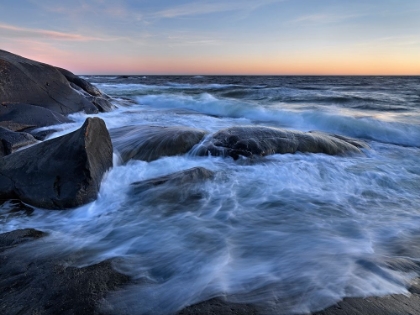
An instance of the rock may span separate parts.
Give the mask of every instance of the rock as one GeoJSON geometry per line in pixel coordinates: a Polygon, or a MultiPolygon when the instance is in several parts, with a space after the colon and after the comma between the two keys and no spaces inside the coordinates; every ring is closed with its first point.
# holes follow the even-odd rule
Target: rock
{"type": "Polygon", "coordinates": [[[169,183],[175,186],[181,186],[185,184],[193,184],[197,182],[213,178],[214,174],[215,173],[202,167],[195,167],[190,169],[173,173],[168,175],[137,182],[130,184],[136,189],[144,189],[145,187],[149,187],[158,186],[167,183],[169,183]]]}
{"type": "Polygon", "coordinates": [[[148,161],[152,161],[164,156],[171,156],[185,154],[195,145],[200,142],[206,133],[205,131],[181,126],[170,127],[152,126],[129,126],[110,130],[111,137],[114,147],[120,154],[124,163],[131,159],[148,161]]]}
{"type": "Polygon", "coordinates": [[[88,118],[80,129],[61,137],[46,141],[4,157],[0,162],[0,199],[11,199],[16,198],[34,206],[51,209],[65,209],[80,206],[96,199],[104,173],[112,166],[112,144],[104,122],[98,118],[88,118]]]}
{"type": "MultiPolygon", "coordinates": [[[[72,88],[69,81],[61,70],[49,65],[24,58],[0,49],[0,102],[2,105],[12,103],[20,103],[36,105],[64,115],[81,111],[88,113],[97,113],[98,109],[93,102],[87,99],[83,94],[72,88]]],[[[82,85],[87,90],[90,95],[96,97],[101,95],[97,89],[89,87],[85,82],[81,83],[74,74],[72,80],[82,85]]]]}
{"type": "Polygon", "coordinates": [[[199,209],[202,201],[208,192],[199,184],[214,177],[214,172],[201,167],[196,167],[190,169],[159,177],[143,181],[132,183],[128,201],[131,207],[137,207],[143,210],[150,209],[154,212],[158,211],[165,215],[169,215],[183,211],[191,211],[191,209],[199,209]]]}
{"type": "Polygon", "coordinates": [[[103,112],[107,112],[117,108],[110,102],[108,97],[100,92],[97,88],[87,81],[75,75],[69,71],[61,68],[57,68],[66,78],[72,85],[75,89],[80,90],[85,92],[88,99],[97,107],[99,111],[103,112]]]}
{"type": "Polygon", "coordinates": [[[0,106],[0,125],[14,131],[19,131],[59,124],[73,122],[63,115],[42,107],[33,105],[20,103],[18,104],[9,104],[0,106]]]}
{"type": "Polygon", "coordinates": [[[1,252],[9,248],[17,246],[19,244],[27,242],[36,239],[40,238],[47,235],[48,234],[34,229],[19,229],[11,232],[4,233],[0,234],[0,252],[1,252]]]}
{"type": "Polygon", "coordinates": [[[74,260],[75,255],[61,254],[59,246],[45,240],[46,233],[32,229],[12,231],[8,233],[0,234],[0,314],[41,314],[45,315],[66,314],[102,314],[98,310],[102,305],[103,300],[107,293],[117,289],[130,281],[129,277],[114,270],[112,260],[108,260],[89,266],[80,268],[69,266],[74,260]]]}
{"type": "Polygon", "coordinates": [[[20,133],[11,131],[5,128],[0,127],[0,157],[3,156],[8,155],[14,152],[20,148],[36,143],[37,141],[33,136],[27,133],[22,132],[20,133]]]}
{"type": "Polygon", "coordinates": [[[217,315],[221,314],[228,315],[255,315],[260,313],[257,310],[253,305],[249,304],[240,304],[228,302],[223,300],[219,298],[215,298],[210,300],[199,303],[185,308],[176,314],[179,315],[193,315],[197,314],[206,315],[217,315]]]}
{"type": "Polygon", "coordinates": [[[339,155],[355,153],[361,153],[361,148],[369,147],[361,141],[340,136],[317,132],[308,132],[292,131],[269,127],[253,126],[246,126],[244,127],[233,127],[221,130],[205,141],[196,150],[196,154],[201,155],[230,156],[237,160],[241,156],[249,157],[276,154],[297,153],[295,152],[323,153],[331,155],[339,155]]]}

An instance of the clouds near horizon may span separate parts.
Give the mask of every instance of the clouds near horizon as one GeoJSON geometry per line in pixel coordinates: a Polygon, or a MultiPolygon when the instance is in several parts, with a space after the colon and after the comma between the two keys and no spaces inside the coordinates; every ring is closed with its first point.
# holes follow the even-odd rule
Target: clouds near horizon
{"type": "Polygon", "coordinates": [[[75,73],[202,74],[413,74],[420,75],[420,2],[412,0],[401,2],[388,0],[380,1],[296,0],[190,1],[186,0],[174,1],[160,0],[152,1],[116,0],[79,0],[70,2],[18,0],[0,3],[0,48],[28,57],[67,68],[75,73]]]}

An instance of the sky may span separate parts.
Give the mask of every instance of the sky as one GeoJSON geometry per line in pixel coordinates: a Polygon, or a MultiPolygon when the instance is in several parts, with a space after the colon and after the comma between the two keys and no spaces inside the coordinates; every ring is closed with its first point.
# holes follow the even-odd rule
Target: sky
{"type": "Polygon", "coordinates": [[[186,74],[293,75],[420,75],[420,0],[215,0],[211,1],[171,0],[71,0],[1,0],[0,5],[0,48],[25,57],[65,68],[77,74],[186,74]]]}

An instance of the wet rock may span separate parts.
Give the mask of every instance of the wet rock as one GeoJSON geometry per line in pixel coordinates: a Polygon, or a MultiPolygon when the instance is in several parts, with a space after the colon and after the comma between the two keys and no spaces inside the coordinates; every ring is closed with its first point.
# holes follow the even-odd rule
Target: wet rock
{"type": "Polygon", "coordinates": [[[246,126],[244,127],[233,127],[221,130],[216,133],[197,148],[196,154],[201,155],[230,156],[236,159],[240,156],[250,157],[257,156],[263,156],[273,154],[281,154],[301,152],[318,153],[323,153],[331,155],[339,155],[355,153],[361,153],[361,148],[367,148],[367,145],[361,141],[340,136],[317,132],[300,132],[268,127],[252,126],[246,126]]]}
{"type": "Polygon", "coordinates": [[[107,112],[112,110],[116,108],[110,101],[108,96],[100,92],[100,90],[93,85],[87,81],[75,75],[69,71],[61,68],[57,68],[66,78],[71,84],[74,89],[85,92],[85,94],[90,101],[97,107],[100,112],[107,112]]]}
{"type": "Polygon", "coordinates": [[[185,154],[195,145],[200,142],[206,133],[202,130],[179,126],[173,127],[149,126],[129,126],[110,130],[111,137],[114,147],[119,153],[123,161],[126,162],[131,159],[150,161],[155,160],[164,156],[171,156],[185,154]]]}
{"type": "Polygon", "coordinates": [[[0,127],[0,157],[11,154],[20,148],[36,143],[37,141],[33,136],[27,133],[21,132],[20,133],[11,131],[5,128],[0,127]]]}
{"type": "Polygon", "coordinates": [[[143,181],[133,183],[131,186],[130,198],[129,199],[130,206],[137,206],[142,209],[152,206],[154,213],[158,211],[164,215],[168,215],[183,211],[191,211],[191,209],[199,209],[200,205],[207,193],[200,184],[214,177],[214,172],[201,167],[196,167],[190,169],[159,177],[143,181]]]}
{"type": "Polygon", "coordinates": [[[0,126],[10,129],[14,131],[19,131],[59,124],[73,122],[63,115],[45,108],[38,106],[27,104],[20,104],[9,104],[0,106],[0,126]]]}
{"type": "MultiPolygon", "coordinates": [[[[27,59],[0,49],[0,104],[20,103],[36,105],[64,115],[81,111],[88,113],[97,113],[98,109],[92,101],[86,98],[84,94],[71,87],[71,83],[78,85],[90,95],[94,97],[103,96],[97,89],[84,80],[65,70],[61,69],[42,63],[27,59]]],[[[102,103],[100,111],[106,108],[102,103]]]]}
{"type": "Polygon", "coordinates": [[[240,304],[227,302],[222,300],[223,299],[215,298],[210,300],[199,303],[185,308],[176,314],[179,315],[193,315],[197,314],[208,315],[217,315],[221,314],[232,315],[254,315],[259,314],[257,310],[253,305],[249,304],[240,304]]]}
{"type": "Polygon", "coordinates": [[[13,231],[8,233],[0,234],[0,314],[52,314],[100,314],[99,309],[106,294],[129,282],[129,277],[119,273],[112,268],[112,260],[107,260],[91,266],[79,268],[70,266],[74,258],[70,255],[59,254],[54,245],[43,240],[47,233],[31,229],[13,231]]]}
{"type": "Polygon", "coordinates": [[[145,187],[149,187],[158,186],[167,183],[169,183],[175,186],[178,186],[186,184],[193,184],[199,181],[210,179],[214,177],[214,172],[213,172],[202,167],[195,167],[190,169],[173,173],[168,175],[137,182],[131,184],[134,189],[144,189],[145,187]]]}
{"type": "Polygon", "coordinates": [[[9,232],[0,234],[0,252],[1,252],[9,248],[17,246],[19,244],[23,243],[43,237],[47,235],[47,233],[33,229],[20,229],[9,232]]]}
{"type": "Polygon", "coordinates": [[[4,157],[0,162],[0,199],[7,199],[17,198],[31,205],[43,208],[54,209],[65,209],[79,206],[92,201],[96,199],[104,173],[112,166],[112,144],[104,122],[98,118],[88,118],[80,129],[61,137],[46,141],[4,157]]]}

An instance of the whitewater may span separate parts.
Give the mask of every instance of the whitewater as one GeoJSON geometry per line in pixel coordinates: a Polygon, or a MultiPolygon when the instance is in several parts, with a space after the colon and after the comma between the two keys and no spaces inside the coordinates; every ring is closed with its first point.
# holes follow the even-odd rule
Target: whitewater
{"type": "MultiPolygon", "coordinates": [[[[389,294],[409,294],[407,288],[419,274],[412,265],[420,260],[420,77],[319,77],[197,76],[85,76],[84,78],[115,99],[117,110],[96,115],[104,120],[109,130],[125,126],[184,126],[205,130],[208,135],[232,126],[265,126],[304,131],[316,130],[364,140],[370,146],[359,155],[342,156],[302,153],[238,159],[195,155],[194,148],[185,155],[165,157],[149,162],[134,160],[123,163],[118,151],[114,151],[114,167],[105,174],[97,200],[76,209],[61,211],[38,209],[12,211],[16,205],[11,200],[0,206],[0,232],[6,232],[21,228],[35,228],[49,233],[42,249],[35,248],[37,255],[56,253],[77,253],[73,266],[88,266],[113,257],[116,270],[132,277],[133,284],[107,296],[106,312],[118,314],[172,314],[189,305],[220,296],[231,302],[254,304],[264,314],[301,314],[322,309],[346,297],[382,296],[389,294]],[[182,187],[167,185],[132,194],[133,183],[193,168],[203,167],[215,173],[212,179],[182,187]]],[[[54,138],[78,129],[89,115],[79,113],[68,116],[75,122],[46,128],[56,130],[48,138],[54,138]]]]}

